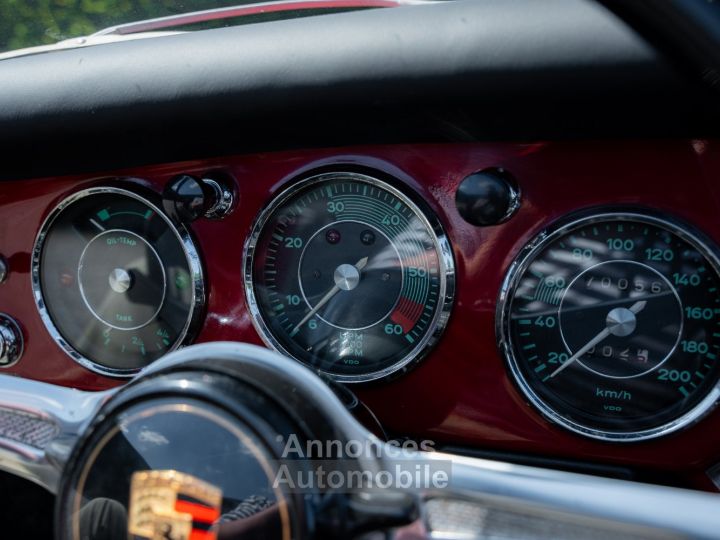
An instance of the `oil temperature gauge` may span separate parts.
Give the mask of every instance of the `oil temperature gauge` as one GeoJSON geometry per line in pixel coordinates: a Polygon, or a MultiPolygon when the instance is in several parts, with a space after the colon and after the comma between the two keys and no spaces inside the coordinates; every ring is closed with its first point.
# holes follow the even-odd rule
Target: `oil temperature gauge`
{"type": "Polygon", "coordinates": [[[134,193],[117,188],[92,188],[78,193],[61,203],[43,225],[34,249],[32,278],[37,304],[46,325],[53,336],[69,355],[90,369],[107,375],[128,376],[179,345],[188,335],[203,300],[203,281],[198,257],[187,231],[180,226],[175,227],[158,208],[134,193]]]}

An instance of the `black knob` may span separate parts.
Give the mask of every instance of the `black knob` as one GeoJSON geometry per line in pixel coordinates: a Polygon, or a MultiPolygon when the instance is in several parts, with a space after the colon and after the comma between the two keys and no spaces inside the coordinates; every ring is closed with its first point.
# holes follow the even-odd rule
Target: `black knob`
{"type": "Polygon", "coordinates": [[[215,203],[216,196],[213,188],[201,180],[189,175],[179,175],[171,180],[166,186],[163,192],[163,206],[167,214],[175,221],[189,222],[203,216],[215,203]]]}
{"type": "Polygon", "coordinates": [[[505,221],[519,208],[520,202],[519,194],[514,180],[507,171],[497,168],[490,168],[467,176],[459,185],[456,194],[456,208],[465,221],[473,225],[480,226],[496,225],[505,221]]]}

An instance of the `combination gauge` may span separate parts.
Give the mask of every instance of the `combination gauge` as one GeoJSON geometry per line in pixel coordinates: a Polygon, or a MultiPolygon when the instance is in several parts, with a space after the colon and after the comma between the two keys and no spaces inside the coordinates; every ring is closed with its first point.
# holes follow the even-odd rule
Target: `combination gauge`
{"type": "Polygon", "coordinates": [[[188,232],[182,225],[173,224],[156,205],[132,191],[111,187],[99,187],[80,191],[61,202],[44,223],[36,241],[32,263],[32,283],[38,308],[50,333],[67,354],[86,367],[101,374],[115,376],[132,376],[142,368],[187,340],[196,325],[204,298],[202,272],[198,255],[188,232]]]}

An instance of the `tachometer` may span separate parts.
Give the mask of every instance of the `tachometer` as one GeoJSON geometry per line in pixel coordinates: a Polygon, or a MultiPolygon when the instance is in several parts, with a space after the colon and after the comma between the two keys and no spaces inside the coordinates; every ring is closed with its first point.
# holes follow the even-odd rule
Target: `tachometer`
{"type": "Polygon", "coordinates": [[[567,428],[592,437],[617,440],[641,440],[669,433],[698,419],[714,405],[719,397],[720,361],[720,279],[717,253],[700,235],[674,223],[647,213],[600,213],[571,220],[537,237],[509,270],[500,298],[499,329],[502,346],[515,379],[530,401],[548,417],[567,428]]]}
{"type": "Polygon", "coordinates": [[[105,187],[88,189],[73,195],[58,206],[42,227],[33,254],[32,279],[36,300],[45,324],[55,339],[71,357],[90,369],[107,375],[128,376],[179,345],[186,336],[204,298],[202,275],[198,257],[187,231],[181,226],[175,227],[158,208],[142,197],[122,189],[105,187]]]}
{"type": "Polygon", "coordinates": [[[454,268],[449,246],[437,218],[423,210],[402,192],[383,181],[358,173],[326,173],[299,182],[280,195],[260,216],[247,246],[245,268],[246,290],[254,321],[265,341],[274,348],[343,381],[356,382],[377,379],[404,368],[420,356],[438,337],[446,322],[452,300],[454,268]]]}

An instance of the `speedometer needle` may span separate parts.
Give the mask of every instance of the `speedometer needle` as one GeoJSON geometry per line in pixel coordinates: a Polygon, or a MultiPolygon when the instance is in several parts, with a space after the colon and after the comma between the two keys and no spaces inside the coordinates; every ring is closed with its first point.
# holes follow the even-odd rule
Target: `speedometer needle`
{"type": "MultiPolygon", "coordinates": [[[[303,318],[294,328],[290,334],[290,337],[295,336],[303,325],[310,319],[336,294],[341,290],[350,290],[356,286],[357,281],[351,286],[353,276],[345,276],[340,270],[344,267],[350,267],[350,271],[354,268],[349,265],[340,265],[335,272],[335,284],[323,297],[303,318]]],[[[359,274],[369,261],[367,256],[359,260],[354,266],[357,273],[356,279],[359,279],[359,274]]]]}
{"type": "Polygon", "coordinates": [[[635,327],[635,320],[634,316],[645,308],[647,301],[638,301],[628,309],[622,308],[616,308],[610,311],[606,320],[606,327],[585,345],[576,352],[566,361],[550,374],[551,378],[558,374],[594,347],[611,335],[625,336],[631,334],[635,327]]]}

